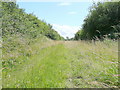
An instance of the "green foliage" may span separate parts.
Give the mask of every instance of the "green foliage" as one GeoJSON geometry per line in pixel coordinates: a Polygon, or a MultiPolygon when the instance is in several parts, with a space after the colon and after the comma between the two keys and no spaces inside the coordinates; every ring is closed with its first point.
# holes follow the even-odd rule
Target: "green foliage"
{"type": "MultiPolygon", "coordinates": [[[[2,27],[1,25],[2,33],[3,45],[2,49],[3,53],[3,67],[6,68],[11,68],[19,64],[20,63],[22,63],[28,59],[22,59],[21,57],[27,58],[35,54],[37,54],[37,49],[32,49],[32,45],[34,45],[37,39],[38,41],[43,40],[47,41],[47,39],[45,37],[49,38],[53,40],[63,40],[63,36],[62,38],[54,29],[53,30],[51,25],[46,23],[46,22],[39,20],[36,16],[32,14],[28,14],[24,12],[24,10],[19,8],[17,4],[14,2],[0,2],[2,3],[2,7],[0,7],[1,11],[0,21],[2,18],[2,27]]],[[[43,44],[43,41],[42,42],[43,44]]]]}
{"type": "MultiPolygon", "coordinates": [[[[2,75],[3,81],[3,88],[118,88],[119,84],[118,77],[119,73],[118,72],[118,43],[114,41],[110,41],[106,40],[105,42],[99,42],[92,43],[81,41],[64,41],[66,42],[60,41],[54,41],[48,42],[48,41],[43,45],[40,44],[44,42],[37,42],[33,47],[32,52],[35,50],[39,51],[38,54],[35,54],[27,58],[23,56],[17,59],[21,60],[25,60],[24,62],[11,69],[3,69],[2,75]]],[[[7,55],[6,58],[8,58],[7,55]]]]}
{"type": "Polygon", "coordinates": [[[75,35],[75,40],[81,40],[85,39],[85,34],[83,30],[79,30],[75,35]]]}
{"type": "MultiPolygon", "coordinates": [[[[117,42],[109,40],[105,40],[104,42],[96,42],[92,43],[86,42],[79,42],[71,41],[67,42],[61,41],[53,41],[53,40],[57,40],[64,39],[58,35],[56,31],[53,30],[51,25],[43,21],[37,19],[37,17],[32,14],[26,14],[23,9],[19,9],[19,8],[15,3],[9,2],[3,2],[2,12],[2,16],[0,18],[4,19],[3,20],[2,27],[3,33],[2,31],[3,35],[2,60],[2,84],[3,88],[59,88],[67,88],[65,87],[72,88],[92,88],[90,87],[98,88],[96,87],[107,88],[117,87],[119,86],[118,79],[118,50],[118,46],[117,42]],[[52,40],[48,39],[47,37],[51,38],[52,40]]],[[[84,35],[86,34],[83,29],[76,34],[76,38],[80,37],[84,39],[84,35]],[[80,35],[82,34],[83,36],[80,35]]],[[[112,26],[116,31],[119,27],[118,23],[117,25],[112,26]]]]}
{"type": "Polygon", "coordinates": [[[53,30],[51,25],[46,23],[46,22],[39,20],[35,15],[31,14],[29,14],[25,13],[23,9],[19,9],[18,5],[15,4],[17,3],[11,2],[2,2],[2,12],[3,10],[2,15],[2,30],[3,38],[6,37],[7,37],[7,35],[17,34],[19,33],[27,35],[32,38],[36,38],[37,37],[41,34],[45,35],[46,36],[51,39],[56,40],[61,40],[62,38],[54,29],[53,30]]]}
{"type": "Polygon", "coordinates": [[[89,13],[87,17],[84,21],[82,33],[80,31],[76,34],[75,38],[76,40],[81,39],[104,39],[107,35],[108,37],[109,38],[114,39],[118,39],[120,36],[120,14],[119,16],[120,10],[120,2],[99,2],[96,4],[94,3],[92,7],[90,9],[89,13]],[[78,34],[79,32],[79,36],[78,34]]]}
{"type": "Polygon", "coordinates": [[[5,38],[3,39],[2,48],[2,67],[6,69],[12,69],[12,68],[17,66],[17,65],[27,61],[29,58],[30,57],[38,53],[39,52],[38,49],[41,45],[42,46],[43,44],[43,47],[45,42],[49,42],[49,38],[48,40],[45,36],[40,35],[42,36],[38,36],[40,37],[35,39],[29,38],[29,37],[25,35],[17,34],[18,35],[14,34],[16,35],[9,36],[9,38],[5,38]],[[36,48],[34,47],[39,41],[39,45],[38,45],[39,47],[36,48]]]}

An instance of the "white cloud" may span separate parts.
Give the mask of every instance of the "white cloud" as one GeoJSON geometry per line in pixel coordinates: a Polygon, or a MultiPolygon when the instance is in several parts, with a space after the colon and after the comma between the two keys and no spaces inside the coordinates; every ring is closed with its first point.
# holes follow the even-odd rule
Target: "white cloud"
{"type": "Polygon", "coordinates": [[[73,12],[68,12],[68,14],[77,14],[77,12],[71,11],[73,12]]]}
{"type": "Polygon", "coordinates": [[[52,23],[53,29],[54,29],[62,36],[65,38],[67,37],[71,38],[75,36],[74,35],[79,29],[80,31],[80,27],[76,26],[63,25],[53,24],[52,23]]]}
{"type": "Polygon", "coordinates": [[[64,3],[60,3],[57,5],[62,6],[68,6],[72,4],[68,2],[62,2],[64,3]]]}

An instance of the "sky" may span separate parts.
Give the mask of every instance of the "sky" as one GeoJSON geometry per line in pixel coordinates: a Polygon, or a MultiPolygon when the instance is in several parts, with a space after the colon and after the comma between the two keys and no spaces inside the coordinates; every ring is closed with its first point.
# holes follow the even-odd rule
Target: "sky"
{"type": "Polygon", "coordinates": [[[16,3],[20,6],[18,7],[25,9],[25,12],[30,13],[32,13],[40,19],[45,21],[53,26],[53,30],[54,28],[59,34],[65,38],[67,37],[71,38],[75,36],[74,35],[77,31],[81,29],[83,22],[85,18],[88,14],[89,12],[89,8],[92,4],[92,2],[18,2],[16,3]]]}

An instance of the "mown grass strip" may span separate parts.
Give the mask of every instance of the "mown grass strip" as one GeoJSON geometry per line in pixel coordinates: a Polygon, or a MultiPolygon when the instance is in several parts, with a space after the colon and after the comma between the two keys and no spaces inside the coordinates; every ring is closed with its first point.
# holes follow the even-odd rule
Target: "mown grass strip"
{"type": "Polygon", "coordinates": [[[53,46],[46,48],[45,48],[41,51],[39,55],[32,57],[30,61],[31,61],[31,65],[30,63],[20,68],[24,68],[20,70],[15,72],[12,72],[11,75],[7,75],[10,76],[5,78],[7,79],[4,79],[4,82],[3,87],[20,88],[20,87],[23,88],[34,88],[34,87],[38,88],[43,87],[43,88],[58,87],[65,87],[65,84],[67,76],[66,73],[69,65],[67,64],[69,64],[66,58],[65,53],[67,53],[67,51],[64,46],[65,45],[59,44],[60,45],[53,46]]]}

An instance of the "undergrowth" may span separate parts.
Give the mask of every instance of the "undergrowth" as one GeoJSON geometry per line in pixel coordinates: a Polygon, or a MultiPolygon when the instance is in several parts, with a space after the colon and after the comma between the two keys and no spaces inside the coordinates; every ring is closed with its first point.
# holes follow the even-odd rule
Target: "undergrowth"
{"type": "Polygon", "coordinates": [[[6,88],[59,88],[57,87],[66,88],[112,88],[118,88],[119,84],[118,77],[119,77],[118,68],[118,42],[116,41],[98,41],[94,42],[78,41],[54,41],[48,40],[43,37],[30,42],[32,42],[32,43],[28,45],[29,40],[25,40],[23,44],[22,41],[24,40],[18,41],[21,40],[17,38],[11,39],[15,42],[15,46],[17,45],[17,47],[14,47],[13,45],[13,42],[9,41],[9,44],[8,43],[4,43],[4,47],[9,47],[9,48],[10,49],[4,49],[4,54],[3,72],[3,87],[6,88]],[[11,60],[12,57],[16,61],[12,61],[15,63],[9,63],[7,62],[11,60]],[[12,52],[6,52],[5,50],[9,51],[10,50],[12,52]],[[10,46],[11,43],[12,45],[13,47],[11,47],[10,46]]]}

